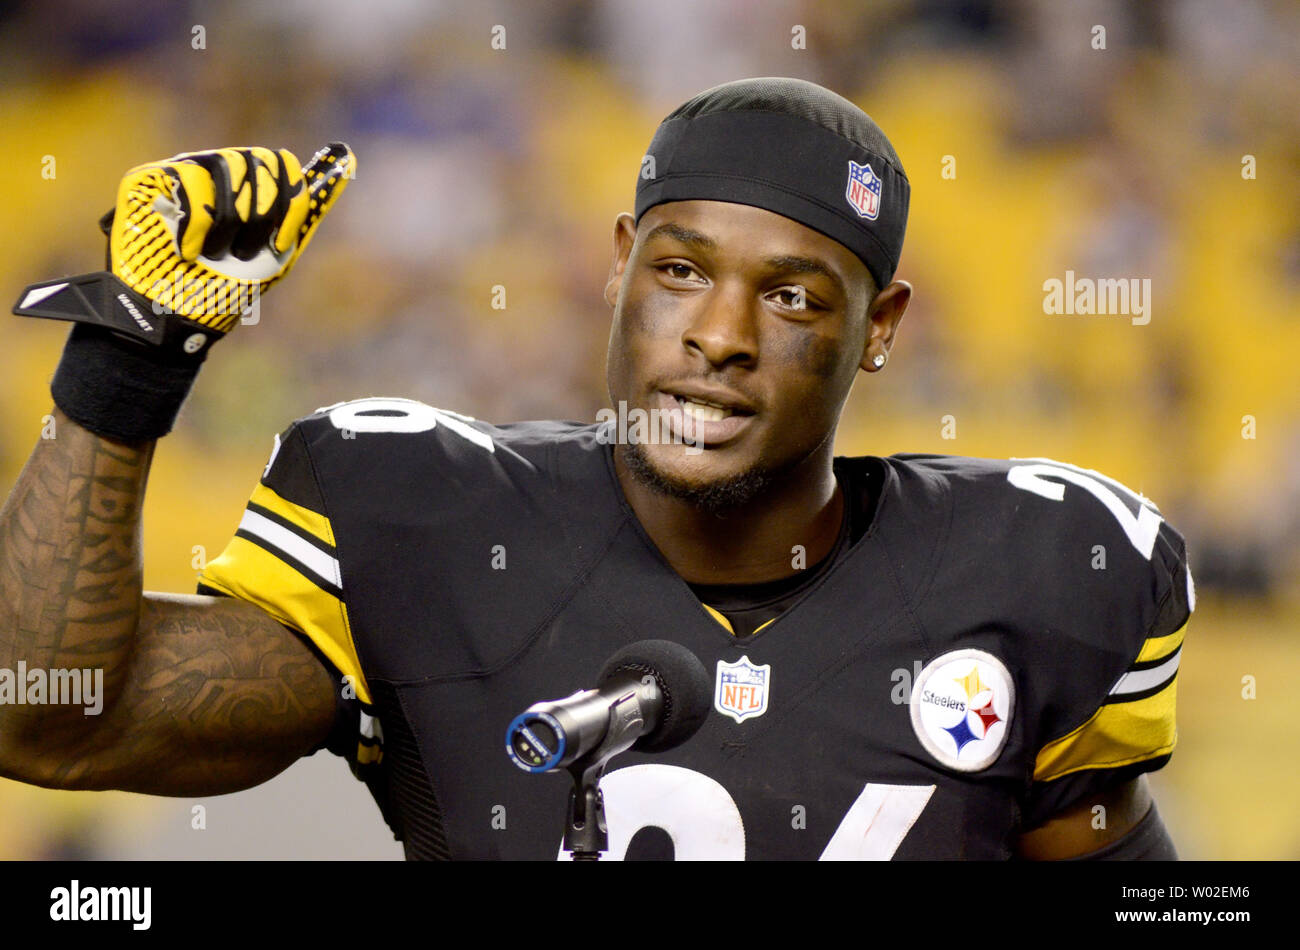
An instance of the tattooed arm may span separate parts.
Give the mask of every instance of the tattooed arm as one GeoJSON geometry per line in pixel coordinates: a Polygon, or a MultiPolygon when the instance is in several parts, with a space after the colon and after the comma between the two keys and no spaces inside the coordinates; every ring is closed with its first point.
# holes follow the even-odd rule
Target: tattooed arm
{"type": "Polygon", "coordinates": [[[83,706],[0,704],[0,775],[43,786],[80,789],[119,789],[169,795],[216,794],[243,789],[269,779],[320,743],[330,731],[335,711],[333,678],[299,638],[257,607],[235,599],[142,593],[141,507],[154,444],[123,445],[93,435],[55,409],[56,438],[39,442],[0,513],[0,669],[88,669],[103,669],[103,708],[100,715],[86,715],[83,706]]]}

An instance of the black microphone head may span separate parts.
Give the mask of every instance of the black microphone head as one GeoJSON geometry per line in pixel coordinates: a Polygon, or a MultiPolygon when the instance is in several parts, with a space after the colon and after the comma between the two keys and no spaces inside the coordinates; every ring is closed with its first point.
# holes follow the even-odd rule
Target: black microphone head
{"type": "Polygon", "coordinates": [[[645,752],[665,751],[686,741],[701,727],[711,707],[712,684],[705,666],[690,650],[675,642],[664,640],[644,640],[623,647],[607,661],[598,679],[598,688],[619,674],[652,675],[664,697],[664,706],[658,725],[634,744],[632,749],[645,752]]]}

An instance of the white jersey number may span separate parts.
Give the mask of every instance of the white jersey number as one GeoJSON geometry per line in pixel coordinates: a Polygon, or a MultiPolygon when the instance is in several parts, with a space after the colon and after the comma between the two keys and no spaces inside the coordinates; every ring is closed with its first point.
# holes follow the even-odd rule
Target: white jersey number
{"type": "Polygon", "coordinates": [[[341,430],[356,433],[416,433],[428,431],[441,424],[450,431],[490,452],[494,452],[495,447],[489,436],[468,424],[474,418],[432,407],[418,401],[395,398],[366,398],[338,404],[317,411],[327,411],[331,422],[341,430]]]}
{"type": "Polygon", "coordinates": [[[1147,499],[1117,482],[1090,470],[1085,470],[1050,460],[1033,460],[1028,464],[1016,465],[1007,472],[1007,479],[1014,486],[1054,501],[1063,501],[1065,488],[1060,482],[1047,480],[1053,478],[1071,483],[1084,489],[1100,501],[1115,518],[1134,547],[1147,559],[1151,559],[1162,518],[1155,506],[1147,499]],[[1135,516],[1112,488],[1120,490],[1138,504],[1138,512],[1135,516]]]}
{"type": "MultiPolygon", "coordinates": [[[[608,829],[608,860],[622,860],[634,835],[644,827],[660,827],[673,840],[675,860],[745,860],[745,828],[736,802],[721,784],[700,772],[676,766],[645,764],[612,771],[601,781],[608,829]]],[[[890,860],[930,800],[936,785],[918,786],[867,784],[845,815],[819,860],[890,860]]],[[[570,856],[561,847],[557,856],[563,860],[570,856]]]]}

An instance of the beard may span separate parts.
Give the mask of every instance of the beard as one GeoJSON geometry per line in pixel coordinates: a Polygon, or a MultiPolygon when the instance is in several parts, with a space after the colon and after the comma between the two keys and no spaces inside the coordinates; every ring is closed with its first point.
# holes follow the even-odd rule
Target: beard
{"type": "Polygon", "coordinates": [[[711,514],[722,515],[749,504],[780,481],[798,462],[782,467],[756,465],[743,472],[706,482],[685,479],[665,471],[655,465],[646,454],[641,444],[634,443],[624,446],[623,461],[628,471],[639,483],[657,493],[680,500],[711,514]]]}

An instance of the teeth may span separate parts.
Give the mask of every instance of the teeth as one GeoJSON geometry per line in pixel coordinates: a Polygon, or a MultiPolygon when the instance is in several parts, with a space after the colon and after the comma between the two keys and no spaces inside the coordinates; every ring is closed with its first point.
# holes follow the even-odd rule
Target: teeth
{"type": "Polygon", "coordinates": [[[682,400],[683,414],[701,421],[720,421],[731,415],[731,410],[716,406],[685,399],[682,400]]]}

